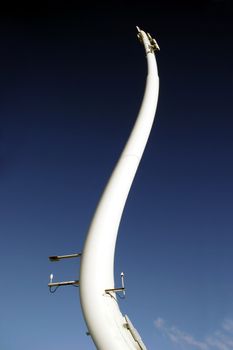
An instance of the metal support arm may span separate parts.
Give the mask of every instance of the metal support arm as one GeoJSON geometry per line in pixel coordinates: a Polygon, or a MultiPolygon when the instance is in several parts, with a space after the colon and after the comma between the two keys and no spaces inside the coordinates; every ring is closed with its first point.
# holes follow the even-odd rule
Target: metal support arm
{"type": "Polygon", "coordinates": [[[57,256],[51,256],[50,255],[49,260],[53,262],[58,261],[62,259],[66,259],[71,258],[79,257],[83,254],[79,253],[76,253],[72,254],[57,256]]]}

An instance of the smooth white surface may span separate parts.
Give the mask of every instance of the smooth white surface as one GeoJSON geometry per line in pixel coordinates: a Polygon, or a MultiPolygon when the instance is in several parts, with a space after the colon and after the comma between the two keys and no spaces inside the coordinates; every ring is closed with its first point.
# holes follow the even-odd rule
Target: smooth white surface
{"type": "Polygon", "coordinates": [[[105,289],[109,289],[114,288],[114,257],[116,240],[121,217],[130,188],[148,139],[153,122],[157,105],[159,86],[159,82],[155,57],[153,51],[149,50],[150,46],[150,41],[145,32],[140,31],[141,36],[145,49],[147,55],[148,71],[144,96],[140,110],[137,119],[127,143],[103,193],[94,215],[88,232],[81,259],[80,276],[80,299],[84,317],[91,336],[98,350],[140,350],[143,348],[135,340],[126,325],[126,319],[121,313],[114,293],[111,295],[105,293],[105,289]]]}

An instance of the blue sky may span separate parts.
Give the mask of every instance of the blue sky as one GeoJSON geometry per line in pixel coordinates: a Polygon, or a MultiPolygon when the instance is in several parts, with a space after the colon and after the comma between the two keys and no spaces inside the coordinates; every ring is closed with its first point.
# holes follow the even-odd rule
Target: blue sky
{"type": "Polygon", "coordinates": [[[82,251],[87,229],[99,198],[134,123],[143,94],[146,74],[146,63],[143,49],[137,41],[135,25],[140,26],[156,37],[161,48],[157,58],[161,85],[156,120],[124,211],[117,241],[115,267],[116,285],[120,283],[120,272],[125,271],[126,299],[119,301],[122,312],[129,316],[149,349],[172,350],[229,350],[233,348],[232,197],[232,149],[232,41],[230,35],[230,18],[226,1],[208,1],[200,5],[191,3],[189,7],[178,2],[131,8],[98,6],[94,8],[64,7],[61,1],[56,5],[21,13],[2,14],[0,41],[1,45],[0,168],[1,297],[0,304],[0,348],[5,350],[52,349],[60,350],[67,346],[84,350],[95,349],[87,334],[80,307],[77,287],[59,288],[55,294],[50,294],[47,287],[49,275],[53,271],[56,280],[76,279],[79,275],[79,260],[49,263],[48,256],[82,251]]]}

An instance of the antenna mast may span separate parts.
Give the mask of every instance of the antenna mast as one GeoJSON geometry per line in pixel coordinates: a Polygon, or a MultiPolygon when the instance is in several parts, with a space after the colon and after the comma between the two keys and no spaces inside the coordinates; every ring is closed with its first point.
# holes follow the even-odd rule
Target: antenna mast
{"type": "Polygon", "coordinates": [[[86,239],[81,258],[80,275],[80,300],[84,317],[88,328],[88,333],[92,338],[98,350],[147,350],[139,335],[127,316],[123,316],[119,308],[115,292],[120,290],[124,291],[124,280],[121,288],[115,288],[114,281],[114,255],[118,229],[126,200],[150,133],[154,119],[157,105],[159,88],[159,81],[156,62],[154,52],[159,49],[157,42],[150,35],[137,27],[139,41],[143,44],[146,53],[148,73],[146,81],[146,85],[143,99],[139,113],[129,138],[101,197],[93,217],[86,239]]]}

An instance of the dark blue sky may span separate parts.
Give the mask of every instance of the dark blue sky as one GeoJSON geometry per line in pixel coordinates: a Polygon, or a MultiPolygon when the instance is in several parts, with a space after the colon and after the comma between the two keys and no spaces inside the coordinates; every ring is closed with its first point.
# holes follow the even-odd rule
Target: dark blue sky
{"type": "Polygon", "coordinates": [[[84,350],[95,349],[87,335],[80,308],[77,289],[68,287],[50,295],[47,287],[49,272],[54,272],[56,281],[77,278],[79,274],[79,261],[68,261],[52,264],[46,259],[50,255],[68,253],[82,250],[86,232],[99,197],[125,143],[137,115],[145,86],[146,70],[145,54],[136,37],[136,25],[150,32],[157,40],[161,48],[157,58],[160,81],[160,92],[155,124],[127,202],[119,232],[116,253],[116,285],[120,280],[119,273],[124,270],[126,277],[127,299],[121,302],[122,312],[129,315],[149,349],[171,350],[175,349],[226,350],[232,349],[233,333],[233,297],[232,214],[233,174],[232,155],[233,147],[232,126],[232,17],[228,1],[179,2],[135,5],[117,4],[80,7],[73,2],[65,5],[60,0],[33,8],[24,7],[8,9],[1,14],[0,35],[1,56],[0,61],[1,94],[0,115],[0,181],[1,287],[0,348],[6,350],[53,349],[60,350],[67,346],[84,350]]]}

